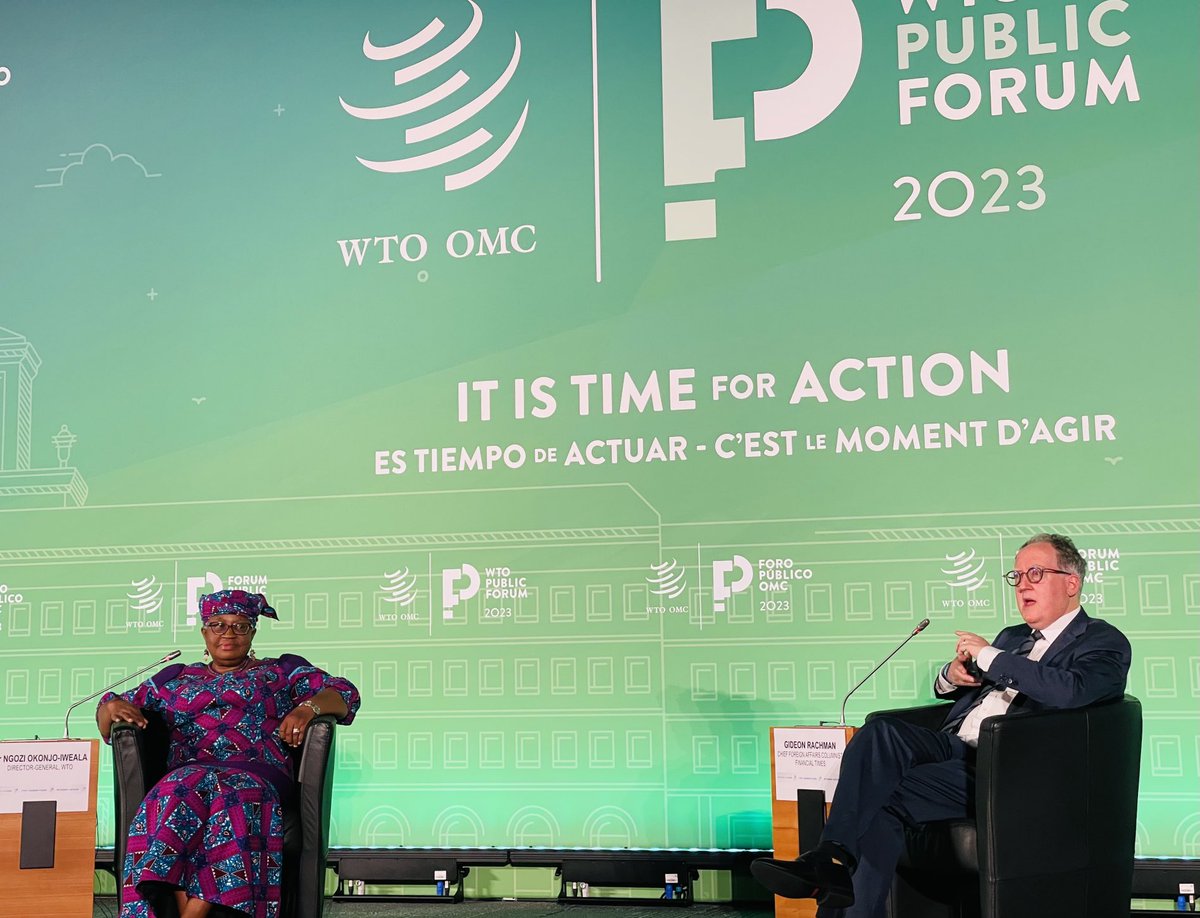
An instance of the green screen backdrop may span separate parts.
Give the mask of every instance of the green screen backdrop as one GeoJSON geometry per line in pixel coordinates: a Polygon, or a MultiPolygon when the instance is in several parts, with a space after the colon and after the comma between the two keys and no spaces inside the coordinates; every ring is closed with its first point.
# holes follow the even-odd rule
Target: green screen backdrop
{"type": "MultiPolygon", "coordinates": [[[[934,623],[849,703],[855,723],[875,708],[925,702],[958,628],[990,635],[1020,619],[1001,578],[1020,542],[1037,530],[1069,532],[1093,561],[1084,607],[1119,626],[1134,644],[1130,686],[1146,713],[1137,852],[1200,855],[1197,801],[1200,589],[1196,4],[1142,0],[509,0],[331,3],[5,2],[0,19],[0,737],[59,736],[66,705],[173,648],[198,659],[196,595],[221,586],[264,590],[282,616],[257,635],[259,653],[295,652],[354,680],[365,696],[360,718],[339,734],[334,845],[770,846],[768,727],[836,718],[843,694],[925,616],[934,623]]],[[[93,735],[89,703],[71,724],[75,735],[93,735]]]]}

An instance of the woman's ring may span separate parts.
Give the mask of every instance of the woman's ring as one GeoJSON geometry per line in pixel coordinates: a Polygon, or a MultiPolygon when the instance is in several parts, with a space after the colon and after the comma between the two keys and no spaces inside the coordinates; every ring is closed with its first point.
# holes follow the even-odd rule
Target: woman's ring
{"type": "Polygon", "coordinates": [[[292,729],[292,733],[295,734],[300,732],[300,728],[296,727],[292,729]]]}

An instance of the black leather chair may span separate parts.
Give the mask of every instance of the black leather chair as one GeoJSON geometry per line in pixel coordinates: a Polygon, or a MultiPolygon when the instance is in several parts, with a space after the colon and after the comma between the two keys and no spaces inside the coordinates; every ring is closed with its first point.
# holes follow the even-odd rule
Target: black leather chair
{"type": "MultiPolygon", "coordinates": [[[[297,778],[297,793],[284,806],[284,856],[281,889],[281,918],[320,918],[323,909],[329,822],[334,772],[333,762],[335,718],[330,715],[321,715],[310,723],[302,746],[293,752],[294,767],[297,778]]],[[[149,723],[144,730],[127,723],[114,724],[111,735],[114,760],[114,813],[115,821],[114,870],[119,891],[122,887],[128,829],[146,793],[166,773],[168,732],[164,722],[155,712],[146,712],[149,723]]]]}
{"type": "MultiPolygon", "coordinates": [[[[890,900],[891,916],[900,918],[1129,918],[1142,729],[1141,704],[1128,694],[1120,699],[1080,709],[1016,713],[983,721],[976,757],[975,818],[930,824],[907,831],[907,849],[899,865],[890,900]]],[[[951,705],[937,705],[877,712],[869,717],[888,715],[937,730],[951,705]]]]}

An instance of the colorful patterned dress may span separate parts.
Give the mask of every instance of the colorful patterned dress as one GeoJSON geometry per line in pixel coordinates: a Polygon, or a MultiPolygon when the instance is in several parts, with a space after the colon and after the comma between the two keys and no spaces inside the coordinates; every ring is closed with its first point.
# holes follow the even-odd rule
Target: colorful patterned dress
{"type": "Polygon", "coordinates": [[[118,697],[163,717],[170,730],[169,772],[149,791],[130,827],[121,894],[121,918],[152,918],[151,903],[178,888],[195,897],[260,918],[274,918],[279,914],[283,837],[281,799],[293,791],[292,758],[276,731],[283,718],[300,702],[329,687],[339,692],[350,711],[340,722],[350,724],[360,704],[359,693],[350,682],[317,669],[299,656],[285,655],[278,659],[263,660],[249,669],[216,675],[203,663],[168,666],[142,685],[120,695],[106,693],[100,705],[118,697]]]}

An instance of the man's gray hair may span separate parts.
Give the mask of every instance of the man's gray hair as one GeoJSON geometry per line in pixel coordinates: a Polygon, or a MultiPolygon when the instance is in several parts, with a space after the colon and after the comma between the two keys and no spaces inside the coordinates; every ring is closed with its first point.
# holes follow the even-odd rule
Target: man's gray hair
{"type": "Polygon", "coordinates": [[[1087,561],[1081,554],[1070,537],[1064,535],[1052,533],[1040,533],[1031,537],[1022,545],[1021,549],[1034,544],[1044,543],[1049,544],[1054,548],[1059,567],[1077,574],[1082,584],[1086,576],[1087,568],[1087,561]]]}

